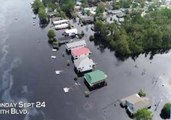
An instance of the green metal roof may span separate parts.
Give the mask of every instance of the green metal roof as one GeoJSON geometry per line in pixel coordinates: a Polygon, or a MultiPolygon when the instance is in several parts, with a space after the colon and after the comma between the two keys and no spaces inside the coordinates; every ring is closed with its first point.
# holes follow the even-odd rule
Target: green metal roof
{"type": "Polygon", "coordinates": [[[92,85],[99,83],[103,81],[107,78],[107,76],[103,71],[99,70],[95,70],[95,71],[88,73],[85,74],[84,77],[86,81],[87,81],[90,86],[94,86],[92,85]]]}

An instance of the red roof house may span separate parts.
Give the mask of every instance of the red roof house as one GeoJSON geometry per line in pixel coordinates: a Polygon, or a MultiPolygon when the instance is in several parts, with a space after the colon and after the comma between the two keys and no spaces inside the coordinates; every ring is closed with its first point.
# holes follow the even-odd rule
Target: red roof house
{"type": "Polygon", "coordinates": [[[81,47],[79,48],[75,48],[71,50],[71,54],[74,59],[79,59],[80,58],[89,56],[91,53],[89,49],[85,47],[81,47]]]}

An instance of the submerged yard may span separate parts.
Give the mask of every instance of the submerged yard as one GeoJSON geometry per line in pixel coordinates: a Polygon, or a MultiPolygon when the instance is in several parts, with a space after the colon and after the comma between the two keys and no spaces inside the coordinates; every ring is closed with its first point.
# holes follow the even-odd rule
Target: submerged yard
{"type": "MultiPolygon", "coordinates": [[[[170,66],[171,52],[161,54],[157,54],[151,59],[150,54],[141,54],[135,59],[129,58],[123,61],[119,60],[114,54],[114,52],[97,45],[93,42],[89,42],[89,36],[93,33],[91,29],[91,25],[87,25],[82,27],[76,23],[71,22],[80,32],[84,30],[85,35],[82,39],[86,40],[87,46],[92,51],[92,58],[97,65],[97,69],[103,70],[108,76],[107,80],[108,85],[99,89],[93,90],[88,98],[84,94],[88,89],[84,83],[83,77],[79,77],[77,81],[74,80],[75,74],[73,62],[67,67],[67,60],[71,60],[71,56],[66,53],[64,44],[61,46],[58,51],[52,51],[52,47],[48,45],[47,31],[48,31],[51,25],[44,29],[40,28],[38,19],[33,20],[32,17],[33,13],[30,9],[30,3],[26,0],[17,0],[15,1],[7,0],[3,2],[4,6],[0,9],[2,12],[0,15],[2,22],[0,22],[0,26],[2,29],[0,33],[5,36],[1,36],[4,41],[0,43],[2,50],[0,54],[3,58],[0,62],[0,76],[12,76],[13,79],[6,79],[6,83],[3,77],[0,85],[7,89],[2,90],[1,100],[6,101],[20,100],[31,101],[46,101],[46,108],[40,110],[34,109],[29,111],[33,114],[26,116],[8,116],[2,115],[2,119],[9,120],[27,120],[28,118],[31,120],[54,120],[58,119],[65,120],[128,120],[130,119],[126,113],[125,110],[120,107],[118,100],[135,93],[142,89],[147,92],[147,96],[153,100],[153,104],[151,109],[154,113],[154,120],[160,120],[160,113],[161,109],[166,102],[171,100],[170,86],[168,87],[162,82],[166,79],[160,79],[160,76],[170,76],[170,66]],[[54,74],[57,69],[63,71],[58,75],[54,74]],[[4,71],[9,69],[10,73],[6,74],[4,71]],[[9,9],[16,12],[15,14],[8,11],[9,9]],[[68,88],[68,92],[64,92],[64,88],[68,88]],[[55,59],[51,59],[52,55],[57,57],[55,59]],[[15,62],[16,57],[20,62],[15,62]],[[33,27],[33,21],[37,24],[33,27]],[[14,64],[15,68],[10,69],[14,64]],[[21,12],[24,8],[26,11],[21,12]]],[[[62,37],[63,30],[57,31],[57,36],[62,37]]]]}

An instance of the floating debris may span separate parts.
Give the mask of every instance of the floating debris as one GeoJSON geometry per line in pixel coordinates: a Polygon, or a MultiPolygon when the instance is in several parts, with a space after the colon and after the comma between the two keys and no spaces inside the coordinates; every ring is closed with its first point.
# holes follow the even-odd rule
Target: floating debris
{"type": "Polygon", "coordinates": [[[82,84],[79,83],[75,83],[76,86],[80,86],[82,84]]]}
{"type": "Polygon", "coordinates": [[[78,81],[78,76],[76,74],[74,77],[75,82],[77,79],[78,81]]]}
{"type": "Polygon", "coordinates": [[[154,111],[158,111],[157,110],[159,106],[163,100],[164,99],[160,99],[160,101],[156,104],[155,105],[156,109],[155,107],[154,111]]]}
{"type": "Polygon", "coordinates": [[[55,56],[51,56],[52,59],[55,59],[57,57],[55,56]]]}
{"type": "Polygon", "coordinates": [[[136,65],[133,67],[138,68],[138,66],[136,65]]]}
{"type": "Polygon", "coordinates": [[[85,91],[85,97],[89,97],[90,93],[89,91],[85,91]]]}
{"type": "Polygon", "coordinates": [[[33,26],[37,25],[36,24],[33,20],[33,26]]]}
{"type": "Polygon", "coordinates": [[[33,15],[33,19],[36,19],[36,17],[37,16],[33,15]]]}
{"type": "Polygon", "coordinates": [[[144,68],[141,74],[141,75],[145,75],[146,71],[144,68]]]}
{"type": "Polygon", "coordinates": [[[62,57],[65,57],[65,53],[62,53],[62,57]]]}
{"type": "Polygon", "coordinates": [[[65,87],[64,89],[63,87],[63,89],[65,93],[69,92],[70,88],[65,87]]]}
{"type": "Polygon", "coordinates": [[[70,66],[70,60],[67,60],[67,64],[66,62],[67,66],[70,66]]]}
{"type": "Polygon", "coordinates": [[[55,72],[58,76],[62,71],[61,70],[56,70],[55,72]]]}
{"type": "Polygon", "coordinates": [[[56,49],[52,49],[53,53],[54,52],[58,51],[56,49]]]}

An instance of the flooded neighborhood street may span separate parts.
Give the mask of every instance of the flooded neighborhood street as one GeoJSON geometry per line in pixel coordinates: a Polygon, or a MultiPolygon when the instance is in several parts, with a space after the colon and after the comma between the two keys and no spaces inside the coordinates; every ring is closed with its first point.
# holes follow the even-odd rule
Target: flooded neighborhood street
{"type": "MultiPolygon", "coordinates": [[[[119,100],[135,93],[142,89],[146,92],[148,97],[153,101],[151,110],[154,111],[154,120],[160,120],[160,113],[162,108],[165,103],[171,100],[171,82],[169,81],[171,74],[171,52],[161,54],[157,54],[150,60],[150,55],[140,54],[134,61],[131,57],[123,61],[118,59],[113,52],[106,48],[103,49],[94,43],[89,41],[89,36],[92,34],[91,25],[81,27],[76,22],[72,25],[78,28],[79,32],[84,31],[85,35],[82,39],[86,40],[87,46],[92,53],[92,58],[97,65],[97,69],[103,70],[108,76],[107,81],[108,85],[93,91],[92,90],[89,97],[85,97],[85,91],[88,90],[83,77],[79,77],[77,81],[74,80],[75,74],[74,69],[74,65],[66,66],[67,60],[71,60],[71,56],[66,53],[65,47],[63,44],[56,52],[52,51],[52,47],[48,43],[47,31],[51,25],[49,25],[45,28],[40,28],[38,17],[33,20],[33,13],[30,5],[31,1],[27,0],[0,0],[1,4],[0,11],[0,75],[0,102],[16,102],[21,101],[30,102],[45,101],[47,107],[43,108],[29,108],[29,114],[25,115],[1,115],[0,119],[5,120],[82,120],[128,120],[130,119],[126,113],[125,109],[121,108],[119,104],[119,100]],[[61,74],[57,75],[55,73],[56,70],[62,70],[61,74]],[[63,88],[69,88],[69,92],[65,93],[63,88]],[[52,54],[56,56],[56,59],[51,59],[52,54]],[[66,54],[63,58],[62,54],[66,54]],[[35,21],[35,27],[33,24],[35,21]]],[[[63,31],[57,31],[57,36],[60,38],[63,31]]]]}

